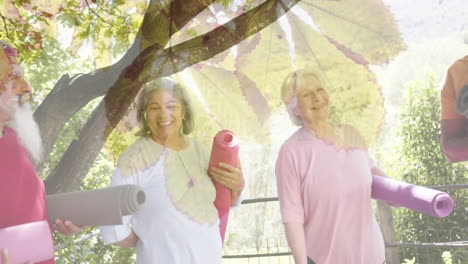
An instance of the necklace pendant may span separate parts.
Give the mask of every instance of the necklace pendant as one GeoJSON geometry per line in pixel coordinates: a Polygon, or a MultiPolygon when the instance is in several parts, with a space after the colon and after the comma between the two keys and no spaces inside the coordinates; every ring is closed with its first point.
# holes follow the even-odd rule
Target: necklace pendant
{"type": "Polygon", "coordinates": [[[196,182],[194,178],[192,176],[187,184],[188,187],[191,188],[195,185],[196,182]]]}

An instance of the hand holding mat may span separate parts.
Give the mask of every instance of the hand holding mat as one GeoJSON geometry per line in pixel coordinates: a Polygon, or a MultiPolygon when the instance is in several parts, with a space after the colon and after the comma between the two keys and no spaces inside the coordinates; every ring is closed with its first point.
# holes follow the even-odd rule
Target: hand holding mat
{"type": "Polygon", "coordinates": [[[447,193],[424,187],[414,185],[384,177],[373,175],[372,188],[372,198],[385,201],[392,204],[405,207],[409,209],[440,218],[448,216],[454,208],[454,202],[450,196],[447,193]]]}
{"type": "MultiPolygon", "coordinates": [[[[23,264],[29,261],[35,262],[39,262],[55,258],[54,257],[54,249],[51,231],[47,221],[38,221],[0,229],[0,249],[7,249],[9,253],[11,264],[23,264]]],[[[3,264],[1,258],[0,259],[0,264],[3,264]]]]}
{"type": "MultiPolygon", "coordinates": [[[[212,167],[217,167],[220,162],[228,164],[232,166],[237,166],[239,145],[239,140],[234,132],[227,130],[223,130],[219,132],[214,137],[209,165],[209,170],[210,172],[212,167]]],[[[224,241],[224,239],[231,203],[231,190],[213,179],[216,190],[216,198],[214,203],[216,208],[217,208],[220,220],[220,230],[222,241],[224,241]]]]}
{"type": "Polygon", "coordinates": [[[56,219],[68,220],[79,226],[93,226],[116,225],[122,224],[122,216],[130,215],[138,211],[145,202],[145,193],[139,186],[133,185],[120,185],[107,188],[88,191],[65,193],[46,196],[50,222],[54,223],[56,219]]]}
{"type": "Polygon", "coordinates": [[[457,96],[456,101],[456,106],[457,112],[458,112],[468,118],[468,84],[465,84],[460,90],[457,96]]]}

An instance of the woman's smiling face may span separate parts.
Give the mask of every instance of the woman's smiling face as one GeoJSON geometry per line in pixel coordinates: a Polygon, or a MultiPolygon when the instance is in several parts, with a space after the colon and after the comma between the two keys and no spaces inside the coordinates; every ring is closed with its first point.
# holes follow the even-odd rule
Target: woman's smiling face
{"type": "Polygon", "coordinates": [[[146,106],[147,124],[150,129],[152,137],[157,140],[163,142],[168,139],[180,135],[182,127],[182,123],[185,112],[184,108],[179,99],[174,96],[171,90],[165,89],[158,89],[153,92],[152,93],[146,106]]]}
{"type": "Polygon", "coordinates": [[[297,101],[297,105],[295,110],[295,114],[302,120],[302,124],[310,124],[314,122],[321,121],[325,121],[328,119],[329,111],[329,96],[327,92],[316,78],[312,76],[307,76],[306,79],[307,80],[301,87],[297,87],[296,94],[297,101]]]}

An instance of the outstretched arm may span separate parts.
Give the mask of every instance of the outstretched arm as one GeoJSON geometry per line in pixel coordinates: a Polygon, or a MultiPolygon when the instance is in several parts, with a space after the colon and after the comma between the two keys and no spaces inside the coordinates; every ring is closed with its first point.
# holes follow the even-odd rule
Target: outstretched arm
{"type": "Polygon", "coordinates": [[[78,233],[82,231],[85,227],[81,227],[77,226],[70,221],[63,221],[59,219],[56,219],[55,224],[54,222],[53,228],[63,235],[68,236],[70,236],[78,233]]]}

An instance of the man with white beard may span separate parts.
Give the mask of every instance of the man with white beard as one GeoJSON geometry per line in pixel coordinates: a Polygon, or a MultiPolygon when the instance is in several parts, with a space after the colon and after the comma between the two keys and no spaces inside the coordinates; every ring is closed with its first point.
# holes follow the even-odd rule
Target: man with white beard
{"type": "MultiPolygon", "coordinates": [[[[39,130],[35,121],[27,99],[31,97],[32,89],[24,77],[22,69],[18,62],[17,50],[0,41],[0,229],[8,227],[37,221],[48,220],[44,184],[38,176],[34,166],[29,157],[37,164],[42,158],[42,142],[39,130]]],[[[78,233],[81,229],[69,221],[58,220],[53,227],[64,235],[70,235],[78,233]]],[[[4,263],[9,263],[8,251],[0,249],[0,254],[4,263]]],[[[53,259],[40,263],[45,264],[55,263],[53,259]]]]}

